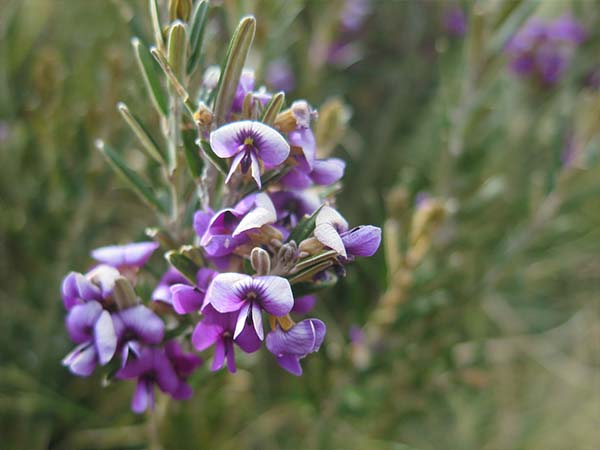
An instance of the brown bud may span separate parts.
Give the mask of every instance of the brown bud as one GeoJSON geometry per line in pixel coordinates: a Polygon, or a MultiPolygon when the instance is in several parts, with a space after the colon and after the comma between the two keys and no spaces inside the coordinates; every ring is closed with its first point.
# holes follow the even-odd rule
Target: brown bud
{"type": "Polygon", "coordinates": [[[115,281],[113,293],[113,297],[118,308],[120,310],[126,309],[134,306],[138,304],[139,300],[130,282],[125,277],[119,276],[115,281]]]}
{"type": "Polygon", "coordinates": [[[265,250],[259,247],[256,247],[252,249],[250,256],[250,260],[251,264],[257,275],[261,276],[269,274],[271,269],[271,259],[269,253],[265,250]]]}

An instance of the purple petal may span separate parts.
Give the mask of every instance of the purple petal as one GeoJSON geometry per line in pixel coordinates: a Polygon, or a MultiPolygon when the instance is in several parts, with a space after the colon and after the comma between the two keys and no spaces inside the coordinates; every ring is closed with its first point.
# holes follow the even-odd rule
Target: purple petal
{"type": "Polygon", "coordinates": [[[311,179],[317,184],[327,186],[339,181],[343,177],[345,168],[345,163],[343,160],[336,158],[328,158],[330,159],[319,160],[315,160],[313,166],[313,170],[310,174],[311,179]]]}
{"type": "Polygon", "coordinates": [[[207,290],[206,299],[206,303],[210,303],[218,312],[225,313],[239,310],[243,304],[243,299],[238,296],[238,292],[237,285],[241,282],[247,282],[252,279],[250,276],[236,273],[223,273],[216,276],[207,290]]]}
{"type": "Polygon", "coordinates": [[[153,366],[157,384],[163,392],[173,394],[177,389],[179,384],[179,380],[175,371],[171,363],[162,349],[154,349],[154,357],[153,366]]]}
{"type": "Polygon", "coordinates": [[[308,295],[300,297],[294,299],[294,306],[291,311],[300,314],[305,314],[312,310],[316,302],[316,296],[312,295],[308,295]]]}
{"type": "Polygon", "coordinates": [[[243,330],[235,340],[235,342],[243,351],[247,353],[251,353],[257,351],[262,345],[262,341],[258,337],[254,329],[249,326],[244,326],[243,330]]]}
{"type": "Polygon", "coordinates": [[[309,353],[318,351],[323,341],[326,331],[325,323],[317,319],[307,319],[298,323],[286,332],[279,327],[267,335],[266,342],[267,349],[272,353],[278,356],[286,354],[296,355],[302,357],[309,353]]]}
{"type": "Polygon", "coordinates": [[[133,359],[129,359],[125,366],[120,369],[115,375],[117,379],[127,379],[136,378],[148,373],[152,372],[154,364],[154,353],[157,349],[145,347],[141,352],[138,358],[133,359]]]}
{"type": "Polygon", "coordinates": [[[170,287],[175,284],[187,284],[189,283],[186,278],[181,275],[175,268],[170,267],[165,273],[152,293],[151,298],[155,301],[162,301],[171,305],[172,299],[170,287]]]}
{"type": "Polygon", "coordinates": [[[290,312],[294,303],[291,287],[287,279],[277,276],[260,276],[253,279],[253,285],[258,288],[260,305],[269,313],[276,316],[282,316],[290,312]]]}
{"type": "Polygon", "coordinates": [[[176,400],[186,400],[190,399],[193,395],[193,391],[190,385],[182,381],[180,381],[178,387],[175,392],[171,393],[171,397],[176,400]]]}
{"type": "Polygon", "coordinates": [[[301,376],[303,372],[298,357],[293,355],[289,355],[285,354],[277,357],[277,363],[284,369],[290,373],[297,376],[301,376]]]}
{"type": "Polygon", "coordinates": [[[211,367],[211,371],[216,371],[222,368],[225,358],[225,345],[224,340],[220,339],[215,342],[215,348],[213,357],[213,361],[211,367]]]}
{"type": "Polygon", "coordinates": [[[147,262],[154,252],[160,245],[155,242],[140,242],[138,243],[132,243],[120,246],[115,245],[103,247],[93,250],[91,254],[93,258],[102,263],[115,267],[129,266],[136,267],[141,267],[147,262]]]}
{"type": "Polygon", "coordinates": [[[314,135],[310,128],[305,128],[297,130],[288,133],[288,140],[291,145],[302,148],[303,154],[306,160],[307,169],[312,169],[316,156],[316,143],[314,135]]]}
{"type": "Polygon", "coordinates": [[[193,353],[184,353],[179,343],[175,340],[170,340],[165,345],[165,351],[167,356],[174,368],[180,378],[187,378],[204,362],[201,358],[193,353]]]}
{"type": "Polygon", "coordinates": [[[179,314],[186,314],[192,312],[199,311],[203,304],[205,296],[192,286],[181,284],[177,284],[170,287],[170,289],[172,296],[172,304],[175,311],[179,314]]]}
{"type": "Polygon", "coordinates": [[[216,276],[217,272],[211,269],[207,268],[202,268],[197,271],[196,278],[197,286],[200,290],[205,292],[208,287],[214,278],[216,276]]]}
{"type": "Polygon", "coordinates": [[[358,226],[342,234],[341,237],[346,250],[349,255],[367,257],[371,256],[376,252],[380,245],[381,241],[381,229],[378,227],[367,225],[365,226],[358,226]]]}
{"type": "Polygon", "coordinates": [[[286,188],[291,189],[296,189],[300,190],[309,188],[313,185],[313,181],[308,172],[301,169],[297,167],[295,167],[279,179],[280,184],[286,188]]]}
{"type": "Polygon", "coordinates": [[[148,407],[153,408],[154,400],[153,386],[150,381],[142,378],[138,380],[134,393],[131,404],[131,409],[136,413],[142,413],[148,409],[148,407]]]}
{"type": "Polygon", "coordinates": [[[225,341],[225,350],[227,361],[227,367],[229,372],[231,373],[235,373],[236,371],[236,366],[233,342],[230,338],[225,341]]]}
{"type": "Polygon", "coordinates": [[[101,304],[95,301],[91,301],[83,304],[75,305],[69,312],[66,319],[66,326],[72,340],[77,343],[81,343],[90,340],[93,335],[93,330],[96,322],[102,313],[103,309],[101,304]]]}
{"type": "Polygon", "coordinates": [[[86,377],[92,374],[97,364],[97,355],[94,346],[89,343],[83,343],[78,346],[62,360],[62,364],[69,367],[70,372],[78,376],[86,377]]]}
{"type": "Polygon", "coordinates": [[[111,316],[108,311],[102,311],[94,326],[94,341],[100,365],[105,365],[110,361],[116,352],[117,344],[117,337],[111,316]]]}
{"type": "Polygon", "coordinates": [[[205,323],[207,321],[202,321],[197,324],[191,337],[191,341],[195,349],[199,351],[205,350],[214,344],[220,339],[224,328],[218,325],[205,323]]]}
{"type": "Polygon", "coordinates": [[[193,226],[194,230],[199,237],[203,236],[207,230],[214,213],[211,209],[207,211],[197,211],[194,215],[193,222],[193,226]]]}
{"type": "Polygon", "coordinates": [[[157,344],[162,341],[164,334],[164,323],[157,315],[144,305],[139,305],[119,311],[117,315],[122,322],[122,327],[119,326],[118,334],[121,339],[128,331],[133,333],[143,342],[149,344],[157,344]]]}

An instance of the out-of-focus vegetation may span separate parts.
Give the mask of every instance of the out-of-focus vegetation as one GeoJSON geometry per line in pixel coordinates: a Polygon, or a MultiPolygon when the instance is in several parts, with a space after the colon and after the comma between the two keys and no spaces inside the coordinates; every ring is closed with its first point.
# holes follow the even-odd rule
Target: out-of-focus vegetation
{"type": "MultiPolygon", "coordinates": [[[[190,402],[158,406],[162,444],[168,449],[467,449],[590,450],[598,447],[600,325],[597,302],[600,290],[600,94],[585,81],[600,62],[600,9],[596,1],[483,1],[475,3],[373,1],[362,28],[348,37],[356,50],[342,66],[323,57],[331,43],[338,42],[341,1],[213,1],[205,63],[217,63],[233,27],[243,14],[255,13],[259,26],[250,65],[263,77],[268,62],[285,56],[296,78],[295,97],[308,99],[315,107],[336,96],[344,100],[353,114],[336,153],[349,161],[340,208],[352,223],[376,223],[384,227],[384,246],[376,258],[354,264],[346,281],[321,297],[317,314],[329,325],[324,349],[304,362],[305,375],[299,379],[281,371],[265,352],[244,359],[237,374],[200,372],[193,381],[197,393],[190,402]],[[555,17],[570,11],[585,27],[588,39],[577,50],[560,84],[541,89],[508,73],[503,48],[508,38],[530,17],[555,17]],[[446,216],[431,233],[429,248],[398,290],[393,269],[407,252],[416,197],[423,192],[441,201],[446,216]],[[352,344],[349,330],[369,324],[386,294],[393,307],[391,321],[368,356],[356,335],[352,344]],[[469,18],[465,37],[448,37],[443,27],[443,16],[449,7],[463,7],[469,18]],[[577,151],[567,166],[560,157],[569,145],[577,151]]],[[[137,168],[148,164],[114,106],[122,99],[148,123],[157,126],[128,42],[132,34],[149,41],[151,35],[145,1],[1,0],[0,5],[0,444],[1,449],[106,449],[145,448],[147,441],[145,418],[133,415],[128,407],[132,386],[123,382],[100,389],[100,378],[75,379],[59,363],[71,346],[63,327],[63,308],[59,292],[61,277],[69,270],[90,265],[88,250],[96,246],[141,237],[154,217],[115,176],[92,144],[97,137],[110,142],[137,168]]]]}

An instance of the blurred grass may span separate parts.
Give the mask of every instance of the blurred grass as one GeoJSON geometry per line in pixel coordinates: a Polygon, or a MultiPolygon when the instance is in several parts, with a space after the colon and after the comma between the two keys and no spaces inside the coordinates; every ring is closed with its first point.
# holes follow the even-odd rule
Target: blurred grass
{"type": "MultiPolygon", "coordinates": [[[[598,298],[600,291],[600,233],[599,94],[581,84],[600,56],[599,13],[596,1],[464,3],[484,29],[460,39],[445,38],[439,22],[448,3],[378,1],[358,38],[365,49],[363,59],[345,69],[309,63],[307,53],[317,36],[331,36],[340,2],[294,1],[284,3],[263,1],[227,1],[211,13],[214,23],[206,60],[214,63],[239,15],[254,12],[260,25],[252,65],[260,71],[261,62],[288,54],[300,82],[294,94],[316,104],[340,94],[352,108],[351,126],[336,153],[350,162],[339,207],[352,223],[383,223],[386,218],[397,217],[406,241],[416,193],[425,191],[446,201],[450,211],[414,281],[406,301],[398,307],[396,322],[366,371],[353,367],[347,330],[354,324],[364,325],[388,282],[383,252],[350,268],[348,278],[321,299],[315,314],[329,325],[324,350],[304,361],[305,374],[300,380],[281,371],[266,352],[245,358],[237,375],[201,371],[194,379],[196,394],[192,401],[170,405],[162,427],[165,449],[464,449],[591,450],[598,447],[600,336],[598,298]],[[570,8],[590,32],[562,83],[551,91],[535,91],[506,72],[501,43],[530,15],[555,16],[570,8]],[[564,169],[559,162],[567,134],[577,130],[583,156],[576,166],[564,169]],[[403,192],[404,201],[384,202],[392,189],[403,192]]],[[[110,171],[91,143],[98,137],[123,150],[132,165],[152,170],[118,116],[115,105],[122,99],[148,123],[157,125],[132,57],[128,38],[150,36],[144,1],[1,0],[0,9],[0,247],[0,447],[10,449],[144,448],[146,441],[144,419],[128,412],[131,385],[121,384],[99,389],[100,380],[72,378],[59,362],[71,346],[63,329],[63,309],[59,294],[60,279],[69,269],[85,269],[91,247],[138,238],[154,218],[110,171]]]]}

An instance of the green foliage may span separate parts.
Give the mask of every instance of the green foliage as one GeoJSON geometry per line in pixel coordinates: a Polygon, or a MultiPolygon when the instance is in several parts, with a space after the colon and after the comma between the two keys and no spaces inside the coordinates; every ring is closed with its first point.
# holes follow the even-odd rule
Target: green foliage
{"type": "MultiPolygon", "coordinates": [[[[256,15],[256,34],[249,60],[261,77],[269,60],[286,55],[295,71],[297,86],[291,98],[305,98],[316,107],[333,96],[341,96],[353,110],[350,125],[334,154],[348,161],[340,209],[351,223],[398,223],[399,242],[387,240],[375,259],[355,262],[347,281],[319,294],[315,315],[327,322],[328,332],[323,350],[304,362],[305,376],[297,379],[280,370],[267,352],[242,356],[238,374],[210,374],[206,366],[192,379],[197,394],[191,402],[158,406],[163,444],[167,449],[467,449],[584,449],[597,447],[597,397],[594,382],[598,375],[596,300],[600,291],[600,187],[599,94],[581,84],[600,51],[599,12],[596,3],[576,0],[559,2],[518,1],[463,3],[472,14],[465,39],[446,38],[440,24],[446,2],[376,1],[364,29],[354,37],[363,55],[348,67],[335,67],[319,56],[338,35],[339,1],[223,2],[223,6],[196,9],[188,33],[187,87],[199,85],[201,67],[216,63],[241,16],[256,15]],[[586,25],[588,40],[578,51],[564,81],[554,89],[539,90],[508,74],[502,51],[505,40],[531,15],[554,17],[569,9],[586,25]],[[444,202],[449,215],[433,236],[430,249],[413,273],[411,287],[395,311],[392,325],[366,365],[361,363],[361,347],[349,341],[350,327],[365,325],[390,283],[390,254],[403,256],[408,244],[416,194],[425,191],[444,202]],[[576,165],[564,168],[559,159],[569,134],[578,138],[576,165]]],[[[162,177],[154,159],[132,149],[139,148],[157,157],[167,152],[152,137],[160,130],[159,114],[168,114],[166,87],[156,77],[161,71],[147,51],[140,56],[151,97],[142,80],[128,39],[137,35],[144,47],[165,46],[162,30],[151,23],[146,1],[101,1],[3,0],[0,18],[0,287],[0,434],[3,448],[123,449],[147,447],[146,419],[128,412],[132,384],[116,382],[100,390],[101,376],[83,380],[72,377],[59,363],[72,346],[64,330],[60,283],[67,271],[89,266],[89,249],[135,237],[141,241],[145,227],[155,224],[154,213],[139,202],[93,148],[96,138],[110,143],[125,166],[144,173],[153,184],[162,177]],[[131,108],[135,134],[123,121],[114,106],[123,99],[131,108]]],[[[236,67],[217,102],[225,105],[242,68],[236,67]]],[[[187,140],[188,167],[197,178],[202,168],[187,140]]],[[[155,257],[150,264],[159,275],[167,263],[155,257]]],[[[164,206],[167,194],[161,191],[151,201],[164,206]]],[[[142,274],[149,287],[156,279],[142,274]]]]}

